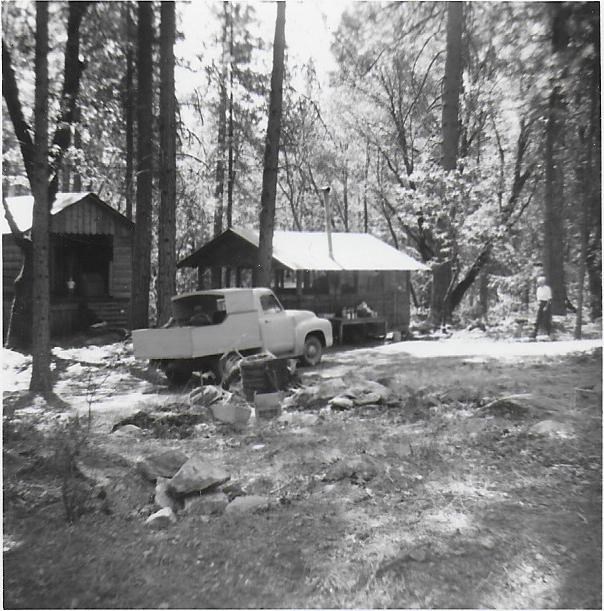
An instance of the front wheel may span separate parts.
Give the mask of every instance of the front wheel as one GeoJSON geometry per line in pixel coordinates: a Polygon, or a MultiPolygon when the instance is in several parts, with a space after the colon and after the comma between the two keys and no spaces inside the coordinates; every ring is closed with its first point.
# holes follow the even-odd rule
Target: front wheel
{"type": "Polygon", "coordinates": [[[315,335],[308,335],[305,340],[302,357],[302,362],[306,365],[311,366],[315,366],[319,364],[321,360],[323,347],[319,338],[315,335]]]}

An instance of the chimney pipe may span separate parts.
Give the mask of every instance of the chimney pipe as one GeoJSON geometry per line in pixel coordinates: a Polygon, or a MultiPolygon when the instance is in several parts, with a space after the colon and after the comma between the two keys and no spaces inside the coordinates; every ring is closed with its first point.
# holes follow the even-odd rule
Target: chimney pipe
{"type": "Polygon", "coordinates": [[[331,230],[331,215],[329,193],[330,195],[330,187],[326,185],[322,190],[324,196],[325,216],[325,221],[326,231],[328,243],[328,249],[329,257],[333,259],[333,252],[331,230]]]}

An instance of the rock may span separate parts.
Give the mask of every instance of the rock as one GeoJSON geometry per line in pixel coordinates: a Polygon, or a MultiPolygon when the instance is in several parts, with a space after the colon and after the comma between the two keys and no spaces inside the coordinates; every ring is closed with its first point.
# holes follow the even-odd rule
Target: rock
{"type": "Polygon", "coordinates": [[[378,404],[383,400],[380,394],[373,392],[369,392],[359,397],[354,399],[354,404],[357,406],[362,406],[372,404],[378,404]]]}
{"type": "Polygon", "coordinates": [[[241,496],[237,497],[232,501],[229,504],[226,508],[225,513],[233,515],[251,513],[263,510],[269,508],[269,500],[266,496],[250,495],[248,496],[241,496]]]}
{"type": "Polygon", "coordinates": [[[302,412],[289,412],[281,415],[278,419],[281,423],[282,422],[286,423],[291,426],[312,426],[316,424],[319,420],[319,416],[314,414],[302,412]]]}
{"type": "Polygon", "coordinates": [[[198,492],[222,484],[230,479],[230,474],[221,468],[209,462],[199,458],[195,457],[188,460],[182,466],[170,481],[169,488],[171,492],[180,495],[184,495],[193,492],[198,492]]]}
{"type": "Polygon", "coordinates": [[[118,428],[112,433],[114,436],[125,437],[141,437],[144,433],[143,429],[135,425],[131,424],[127,424],[118,428]]]}
{"type": "Polygon", "coordinates": [[[251,416],[252,410],[248,405],[238,403],[229,402],[227,403],[219,403],[213,404],[210,408],[214,417],[218,420],[230,424],[243,424],[247,423],[251,416]]]}
{"type": "Polygon", "coordinates": [[[342,411],[350,409],[355,405],[352,399],[345,396],[340,395],[333,398],[329,401],[329,405],[332,409],[342,411]]]}
{"type": "Polygon", "coordinates": [[[137,462],[137,468],[142,475],[151,481],[156,481],[157,477],[172,478],[187,461],[189,457],[179,450],[171,449],[167,451],[150,455],[137,462]]]}
{"type": "Polygon", "coordinates": [[[545,436],[566,438],[574,436],[574,430],[572,426],[568,424],[553,420],[543,420],[530,427],[529,433],[535,435],[541,435],[545,436]]]}
{"type": "Polygon", "coordinates": [[[176,513],[179,508],[179,504],[170,494],[168,489],[170,480],[168,478],[158,477],[156,483],[154,500],[155,504],[161,508],[165,508],[167,507],[171,509],[176,513]]]}
{"type": "Polygon", "coordinates": [[[145,523],[152,528],[158,530],[164,529],[168,527],[172,524],[176,523],[176,517],[173,511],[169,507],[165,507],[149,516],[145,521],[145,523]]]}
{"type": "Polygon", "coordinates": [[[362,455],[352,459],[345,459],[334,464],[326,473],[324,477],[324,481],[332,482],[348,478],[359,480],[368,481],[377,476],[382,470],[381,464],[376,460],[370,456],[366,455],[362,455]]]}
{"type": "Polygon", "coordinates": [[[103,486],[106,496],[108,508],[110,512],[121,516],[136,515],[143,511],[149,504],[153,502],[154,494],[154,490],[152,484],[146,479],[135,469],[131,469],[126,473],[116,477],[110,478],[109,482],[103,486]]]}
{"type": "Polygon", "coordinates": [[[229,503],[229,499],[224,492],[218,491],[193,495],[186,497],[184,501],[184,511],[188,513],[194,513],[200,515],[215,515],[222,514],[229,503]]]}

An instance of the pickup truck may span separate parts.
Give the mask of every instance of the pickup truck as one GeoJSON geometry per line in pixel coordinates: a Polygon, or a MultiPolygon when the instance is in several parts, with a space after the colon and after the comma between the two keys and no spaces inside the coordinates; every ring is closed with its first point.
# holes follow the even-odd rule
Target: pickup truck
{"type": "Polygon", "coordinates": [[[320,362],[323,348],[331,346],[333,342],[331,322],[318,317],[313,312],[298,310],[285,310],[273,292],[266,288],[228,288],[193,292],[177,296],[172,298],[173,317],[163,328],[133,330],[132,334],[135,357],[149,359],[163,370],[171,384],[182,384],[189,380],[194,371],[211,370],[219,380],[222,376],[221,357],[235,351],[243,355],[252,354],[266,350],[280,357],[300,358],[305,364],[313,366],[320,362]]]}

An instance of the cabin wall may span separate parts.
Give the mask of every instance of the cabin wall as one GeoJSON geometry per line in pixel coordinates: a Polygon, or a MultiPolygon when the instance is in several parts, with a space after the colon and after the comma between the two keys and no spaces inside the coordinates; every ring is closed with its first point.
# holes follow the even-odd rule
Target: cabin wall
{"type": "Polygon", "coordinates": [[[22,262],[22,256],[20,248],[17,245],[12,235],[2,235],[2,256],[3,278],[3,297],[12,297],[14,290],[14,281],[21,270],[22,262]]]}
{"type": "Polygon", "coordinates": [[[306,293],[299,295],[294,291],[288,290],[274,289],[285,308],[311,310],[317,314],[334,315],[341,307],[354,307],[363,301],[380,316],[386,318],[389,329],[399,329],[407,332],[409,326],[410,312],[409,271],[387,271],[383,272],[359,272],[357,290],[353,293],[320,293],[310,294],[306,293]]]}
{"type": "Polygon", "coordinates": [[[114,236],[113,243],[113,260],[111,264],[110,277],[110,291],[112,296],[116,298],[129,298],[131,290],[132,270],[132,233],[125,228],[121,228],[114,236]]]}

